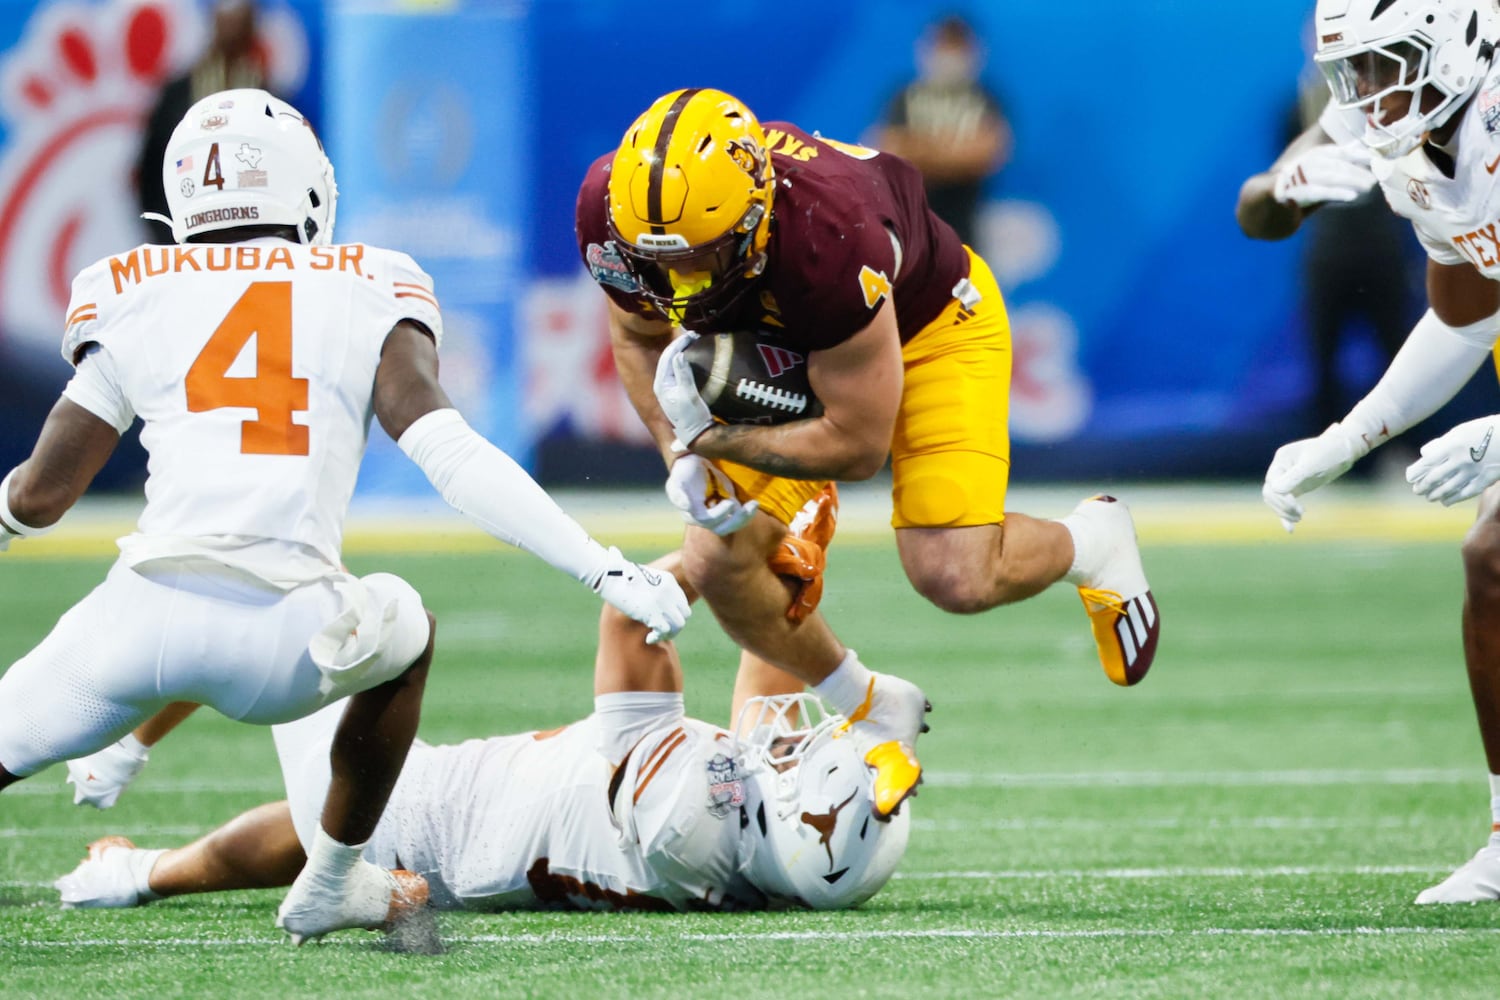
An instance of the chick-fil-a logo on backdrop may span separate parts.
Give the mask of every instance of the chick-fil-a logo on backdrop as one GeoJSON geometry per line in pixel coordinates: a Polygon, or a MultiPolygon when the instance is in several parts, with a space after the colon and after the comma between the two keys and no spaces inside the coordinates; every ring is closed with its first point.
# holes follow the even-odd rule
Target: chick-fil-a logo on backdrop
{"type": "MultiPolygon", "coordinates": [[[[143,126],[162,84],[188,68],[207,43],[210,25],[206,11],[192,0],[63,0],[37,7],[15,46],[0,58],[0,289],[0,333],[28,352],[55,352],[73,274],[97,258],[132,247],[144,238],[133,177],[143,126]]],[[[294,11],[283,7],[268,9],[259,20],[259,37],[273,89],[293,93],[307,75],[307,37],[294,11]]]]}

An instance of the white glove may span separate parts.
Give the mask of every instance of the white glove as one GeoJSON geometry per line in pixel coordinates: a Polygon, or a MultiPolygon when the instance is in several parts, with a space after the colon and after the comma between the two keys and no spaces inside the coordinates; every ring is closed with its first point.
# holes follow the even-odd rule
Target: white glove
{"type": "Polygon", "coordinates": [[[1490,485],[1500,480],[1500,445],[1493,441],[1496,427],[1500,422],[1495,416],[1488,416],[1463,423],[1422,446],[1419,458],[1408,467],[1406,478],[1417,495],[1449,506],[1478,495],[1490,485]]]}
{"type": "Polygon", "coordinates": [[[0,553],[6,552],[12,540],[21,536],[15,534],[11,532],[0,523],[0,553]]]}
{"type": "Polygon", "coordinates": [[[98,809],[112,808],[124,790],[143,769],[149,759],[149,750],[130,734],[121,740],[91,755],[67,762],[68,775],[66,782],[75,785],[74,805],[88,804],[98,809]]]}
{"type": "Polygon", "coordinates": [[[626,559],[617,547],[607,549],[605,565],[591,585],[595,593],[623,613],[650,628],[646,641],[651,644],[672,638],[682,629],[691,613],[686,597],[673,575],[638,565],[626,559]]]}
{"type": "Polygon", "coordinates": [[[683,515],[684,519],[722,537],[737,531],[751,520],[758,509],[758,499],[742,504],[736,499],[734,487],[728,476],[711,462],[693,454],[684,454],[673,462],[665,488],[668,499],[683,515]],[[708,498],[710,477],[722,498],[709,505],[708,498]]]}
{"type": "Polygon", "coordinates": [[[1264,500],[1280,518],[1284,528],[1290,533],[1303,516],[1304,508],[1297,498],[1321,487],[1339,477],[1370,450],[1363,438],[1336,423],[1318,437],[1291,442],[1278,449],[1266,474],[1262,492],[1264,500]]]}
{"type": "Polygon", "coordinates": [[[713,417],[698,391],[689,363],[682,352],[698,338],[697,334],[688,332],[674,340],[660,357],[654,380],[654,390],[659,404],[672,425],[677,441],[678,450],[686,451],[693,441],[713,424],[713,417]]]}
{"type": "Polygon", "coordinates": [[[1278,170],[1273,187],[1273,196],[1278,202],[1307,206],[1328,202],[1350,202],[1375,185],[1376,179],[1369,169],[1371,151],[1360,143],[1318,145],[1298,155],[1278,170]]]}

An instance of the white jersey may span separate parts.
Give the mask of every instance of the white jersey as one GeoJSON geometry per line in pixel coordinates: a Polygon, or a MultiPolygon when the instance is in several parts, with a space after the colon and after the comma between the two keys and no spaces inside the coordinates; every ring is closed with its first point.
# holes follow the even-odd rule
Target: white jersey
{"type": "Polygon", "coordinates": [[[747,782],[727,731],[680,715],[658,716],[617,768],[599,750],[612,740],[598,714],[556,731],[473,740],[454,746],[414,746],[366,854],[377,864],[416,871],[428,878],[435,906],[484,910],[545,907],[634,910],[744,909],[764,907],[765,899],[737,872],[741,830],[747,823],[747,782]]]}
{"type": "MultiPolygon", "coordinates": [[[[606,715],[601,711],[563,729],[467,741],[449,748],[414,745],[365,855],[375,864],[421,872],[431,886],[434,904],[445,909],[495,910],[546,907],[629,910],[758,909],[766,900],[738,873],[742,829],[754,820],[758,801],[728,732],[682,715],[681,697],[655,696],[655,704],[606,715]]],[[[329,748],[343,707],[336,705],[274,731],[299,838],[311,842],[329,782],[329,748]]]]}
{"type": "Polygon", "coordinates": [[[141,440],[149,455],[145,508],[136,534],[120,541],[124,560],[131,566],[153,560],[202,556],[245,568],[284,587],[339,568],[343,522],[366,444],[376,369],[387,334],[402,319],[416,320],[441,339],[442,322],[431,279],[405,254],[366,245],[304,246],[273,237],[243,243],[145,246],[96,262],[74,280],[62,350],[68,362],[82,367],[64,394],[114,424],[128,426],[133,414],[144,421],[141,440]]]}
{"type": "Polygon", "coordinates": [[[1466,110],[1456,132],[1456,156],[1453,178],[1438,168],[1422,146],[1397,160],[1373,157],[1372,168],[1394,212],[1410,220],[1430,259],[1442,265],[1472,264],[1488,277],[1500,281],[1500,66],[1491,69],[1466,110]]]}

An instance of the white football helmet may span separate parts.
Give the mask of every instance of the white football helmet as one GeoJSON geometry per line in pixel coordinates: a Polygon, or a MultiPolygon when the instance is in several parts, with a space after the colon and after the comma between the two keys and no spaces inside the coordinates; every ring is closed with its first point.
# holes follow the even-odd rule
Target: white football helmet
{"type": "Polygon", "coordinates": [[[747,790],[746,814],[748,822],[741,834],[740,870],[747,880],[772,899],[818,910],[855,907],[877,893],[891,877],[908,844],[910,803],[887,822],[876,819],[873,796],[874,773],[854,740],[844,732],[842,716],[829,715],[816,696],[801,694],[750,699],[741,713],[737,734],[747,762],[753,769],[747,790]]]}
{"type": "Polygon", "coordinates": [[[326,244],[332,240],[337,192],[333,169],[308,121],[293,106],[260,89],[234,89],[213,94],[195,103],[175,129],[167,146],[162,172],[171,217],[169,221],[177,244],[205,233],[242,226],[286,226],[295,228],[301,243],[326,244]]]}
{"type": "Polygon", "coordinates": [[[1327,78],[1334,100],[1341,109],[1363,112],[1366,122],[1364,141],[1375,153],[1391,159],[1404,155],[1422,143],[1429,132],[1445,123],[1480,83],[1491,63],[1497,24],[1496,0],[1318,0],[1315,17],[1317,49],[1315,60],[1327,78]],[[1409,110],[1398,120],[1381,122],[1382,102],[1402,93],[1409,95],[1409,110]],[[1424,98],[1433,105],[1423,109],[1424,98]]]}

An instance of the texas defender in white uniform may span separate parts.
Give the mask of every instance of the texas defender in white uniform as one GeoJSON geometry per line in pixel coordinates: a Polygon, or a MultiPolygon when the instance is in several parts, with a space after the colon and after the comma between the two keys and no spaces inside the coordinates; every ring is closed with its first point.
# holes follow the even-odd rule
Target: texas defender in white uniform
{"type": "MultiPolygon", "coordinates": [[[[1301,496],[1338,477],[1363,455],[1433,413],[1457,393],[1492,354],[1500,330],[1500,77],[1494,58],[1500,18],[1491,0],[1319,0],[1316,17],[1318,57],[1339,106],[1365,115],[1364,141],[1374,153],[1371,168],[1393,210],[1410,220],[1428,254],[1427,283],[1430,307],[1372,392],[1322,435],[1283,446],[1275,455],[1263,486],[1263,496],[1290,531],[1304,513],[1301,496]]],[[[1488,491],[1481,500],[1477,520],[1464,542],[1466,592],[1462,626],[1466,664],[1490,774],[1494,832],[1488,844],[1449,878],[1418,895],[1419,904],[1500,900],[1500,493],[1488,491]]],[[[1487,418],[1466,423],[1426,445],[1406,474],[1417,494],[1449,504],[1476,495],[1500,477],[1491,443],[1499,420],[1487,418]]]]}
{"type": "Polygon", "coordinates": [[[343,927],[379,923],[401,890],[389,874],[359,861],[415,730],[432,635],[416,592],[393,575],[357,579],[339,569],[342,523],[373,414],[452,502],[493,533],[537,553],[665,635],[681,627],[688,607],[674,580],[633,565],[588,537],[517,466],[466,426],[438,386],[436,353],[443,326],[430,279],[405,255],[372,247],[330,245],[336,194],[331,167],[301,114],[260,90],[216,94],[195,104],[174,133],[164,167],[179,247],[138,247],[88,267],[75,282],[62,349],[78,371],[44,426],[32,456],[0,483],[0,546],[50,527],[76,501],[136,416],[150,457],[146,509],[105,582],[62,618],[42,644],[0,676],[0,789],[53,763],[104,747],[170,702],[195,701],[251,723],[284,723],[354,694],[335,726],[332,783],[311,840],[310,860],[277,920],[299,940],[343,927]]]}
{"type": "MultiPolygon", "coordinates": [[[[857,905],[882,887],[902,855],[910,827],[908,811],[884,823],[874,818],[873,773],[852,739],[839,737],[840,718],[821,718],[821,706],[808,696],[778,696],[754,733],[736,734],[683,715],[680,668],[670,647],[648,647],[641,642],[642,628],[607,607],[601,625],[594,714],[560,730],[472,740],[455,746],[414,746],[365,856],[379,865],[408,868],[426,877],[434,905],[453,910],[558,907],[631,910],[743,909],[790,902],[827,909],[857,905]],[[805,730],[791,729],[797,709],[805,730]]],[[[66,907],[132,906],[166,895],[280,884],[295,875],[327,780],[327,749],[337,707],[274,730],[290,801],[262,806],[189,846],[170,851],[136,849],[121,837],[106,838],[91,846],[90,857],[57,883],[66,907]]]]}

